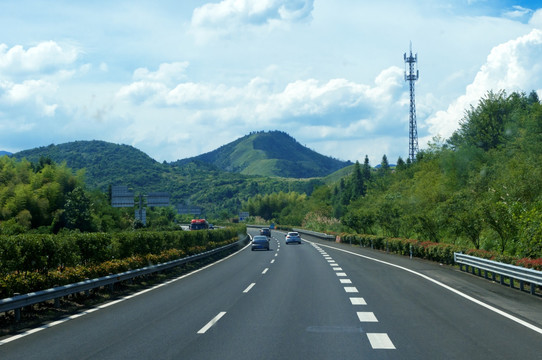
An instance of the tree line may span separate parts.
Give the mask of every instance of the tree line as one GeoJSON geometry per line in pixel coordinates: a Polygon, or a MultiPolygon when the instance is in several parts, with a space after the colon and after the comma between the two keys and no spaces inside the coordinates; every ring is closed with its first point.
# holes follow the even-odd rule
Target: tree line
{"type": "Polygon", "coordinates": [[[420,151],[413,162],[399,158],[395,167],[391,167],[385,154],[379,168],[371,167],[367,156],[363,164],[355,163],[352,172],[336,183],[319,187],[309,196],[278,194],[253,197],[243,205],[250,213],[278,223],[342,232],[409,238],[462,245],[525,257],[542,257],[542,134],[542,107],[536,92],[524,93],[489,92],[476,105],[466,110],[458,128],[449,139],[434,138],[425,149],[420,151]]]}

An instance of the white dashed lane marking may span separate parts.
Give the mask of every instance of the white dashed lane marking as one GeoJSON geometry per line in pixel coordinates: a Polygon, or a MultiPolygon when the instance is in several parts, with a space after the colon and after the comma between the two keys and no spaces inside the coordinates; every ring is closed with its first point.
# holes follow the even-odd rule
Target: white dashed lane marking
{"type": "Polygon", "coordinates": [[[367,336],[370,342],[373,349],[396,349],[394,345],[387,334],[385,333],[367,333],[367,336]]]}
{"type": "MultiPolygon", "coordinates": [[[[396,349],[394,345],[387,334],[388,333],[367,333],[367,337],[373,349],[396,349]]],[[[341,284],[352,284],[351,280],[347,278],[347,275],[332,257],[315,245],[313,245],[330,265],[336,273],[339,278],[341,284]]],[[[355,312],[360,322],[378,322],[378,320],[373,312],[355,312]]],[[[367,304],[363,297],[350,297],[349,300],[353,306],[366,306],[367,304]]],[[[357,287],[352,286],[344,287],[346,293],[358,293],[357,287]]]]}
{"type": "Polygon", "coordinates": [[[216,316],[208,323],[202,328],[196,333],[198,334],[203,334],[205,333],[221,319],[226,313],[227,312],[221,312],[216,316]]]}
{"type": "Polygon", "coordinates": [[[362,322],[378,322],[377,318],[376,317],[373,312],[357,312],[357,315],[361,323],[362,322]]]}
{"type": "Polygon", "coordinates": [[[351,297],[350,300],[353,306],[354,305],[367,305],[367,304],[364,299],[365,298],[359,297],[351,297]]]}
{"type": "Polygon", "coordinates": [[[248,293],[252,288],[253,287],[255,286],[255,283],[253,283],[249,285],[243,292],[244,293],[248,293]]]}

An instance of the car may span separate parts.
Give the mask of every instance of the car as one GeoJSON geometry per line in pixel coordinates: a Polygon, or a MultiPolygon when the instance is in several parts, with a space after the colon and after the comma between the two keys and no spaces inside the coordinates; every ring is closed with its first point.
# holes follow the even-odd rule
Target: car
{"type": "Polygon", "coordinates": [[[264,228],[260,229],[260,235],[261,235],[269,237],[271,236],[271,232],[269,228],[264,228]]]}
{"type": "Polygon", "coordinates": [[[253,237],[252,241],[251,250],[253,251],[257,249],[263,249],[268,250],[270,249],[269,244],[269,240],[266,236],[258,235],[253,237]]]}
{"type": "Polygon", "coordinates": [[[286,244],[295,243],[301,244],[301,238],[298,232],[288,232],[285,236],[285,240],[286,244]]]}

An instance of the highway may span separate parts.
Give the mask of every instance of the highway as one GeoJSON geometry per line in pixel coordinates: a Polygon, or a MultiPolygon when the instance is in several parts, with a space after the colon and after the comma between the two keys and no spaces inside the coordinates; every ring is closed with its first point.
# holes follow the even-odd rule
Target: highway
{"type": "Polygon", "coordinates": [[[283,233],[272,231],[271,251],[251,251],[249,246],[217,263],[154,288],[112,303],[105,304],[65,321],[35,329],[19,336],[0,339],[0,359],[494,359],[542,359],[542,299],[438,264],[320,240],[304,236],[302,245],[284,245],[283,233]]]}

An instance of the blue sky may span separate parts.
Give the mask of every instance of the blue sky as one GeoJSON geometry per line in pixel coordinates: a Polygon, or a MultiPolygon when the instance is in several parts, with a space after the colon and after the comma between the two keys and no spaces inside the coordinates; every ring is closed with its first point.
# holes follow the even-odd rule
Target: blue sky
{"type": "Polygon", "coordinates": [[[408,51],[410,42],[418,58],[420,77],[416,84],[417,119],[420,149],[436,136],[447,138],[455,131],[466,110],[490,90],[537,92],[542,98],[542,6],[539,1],[469,0],[394,0],[372,1],[359,0],[73,1],[0,0],[0,150],[15,151],[79,140],[101,140],[134,146],[159,161],[172,161],[208,152],[253,131],[282,130],[313,150],[342,160],[363,161],[366,154],[375,166],[385,153],[391,162],[408,156],[408,85],[404,80],[403,53],[408,51]]]}

